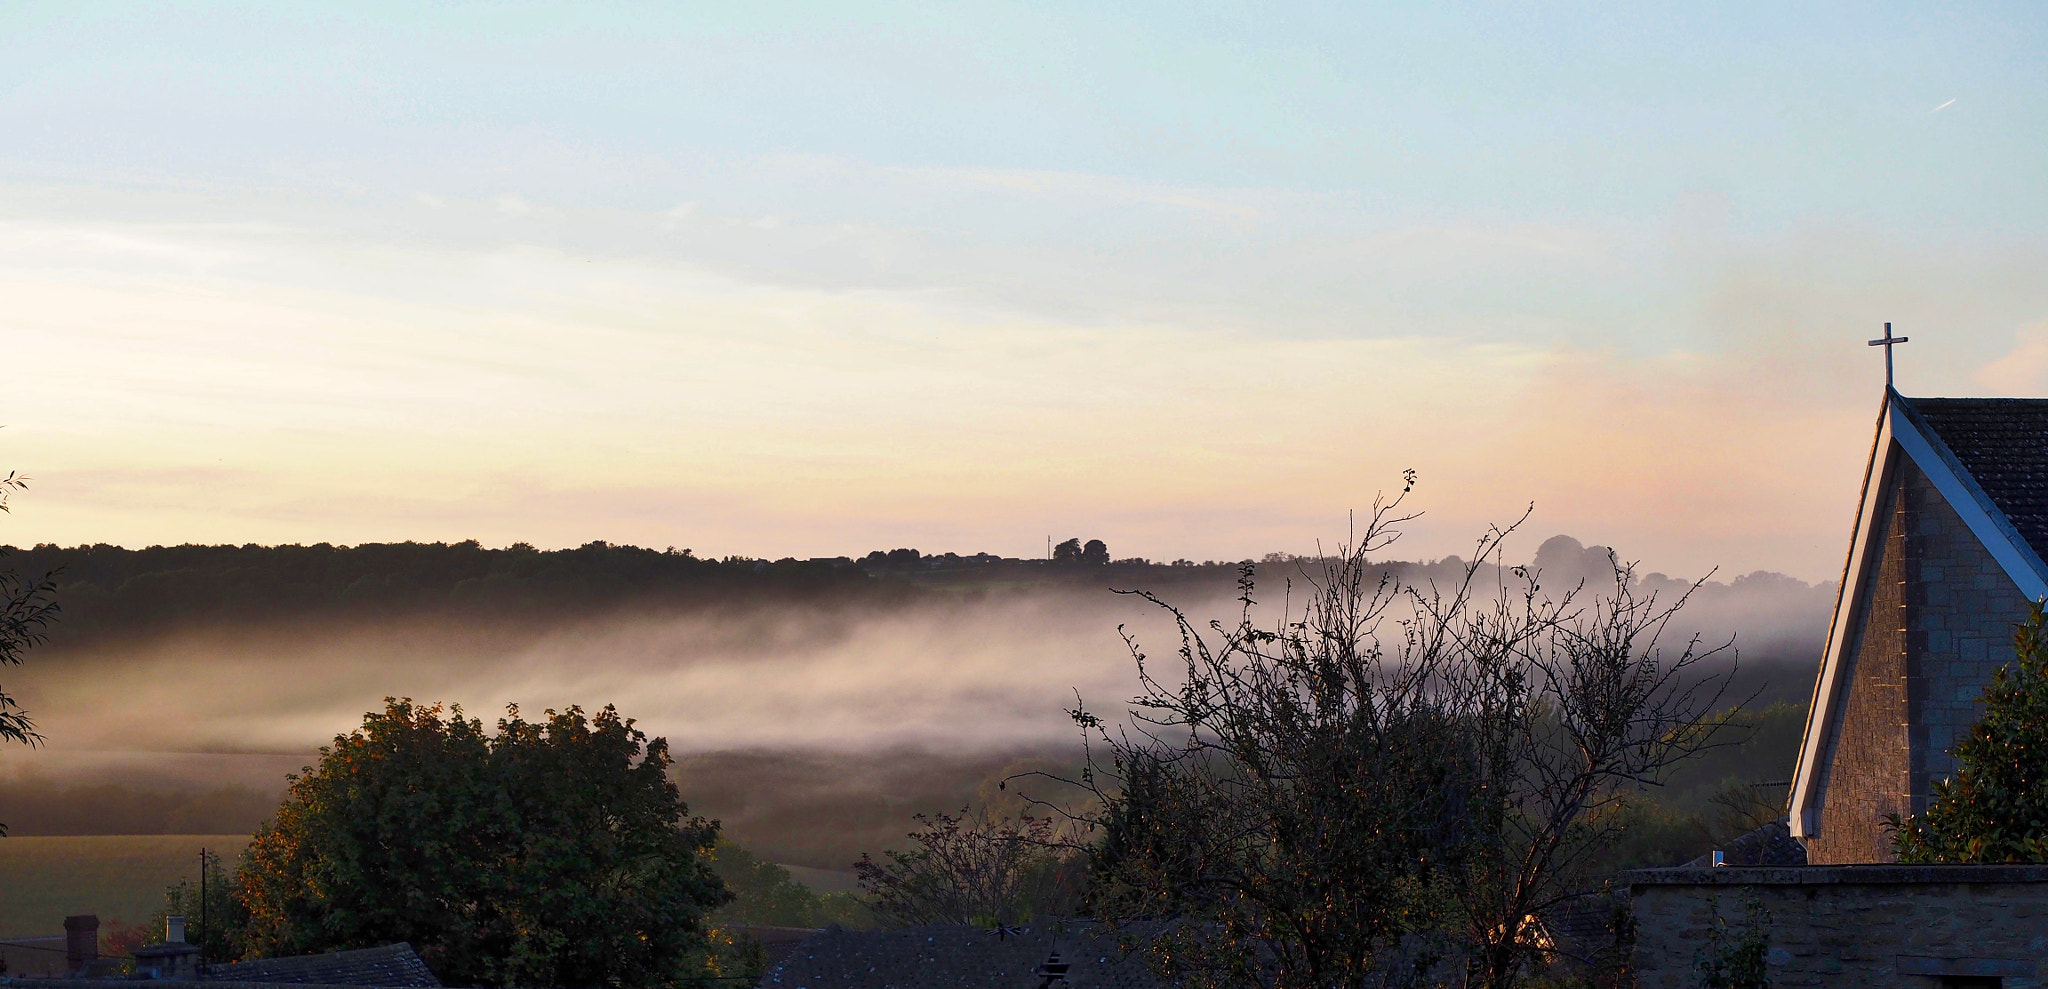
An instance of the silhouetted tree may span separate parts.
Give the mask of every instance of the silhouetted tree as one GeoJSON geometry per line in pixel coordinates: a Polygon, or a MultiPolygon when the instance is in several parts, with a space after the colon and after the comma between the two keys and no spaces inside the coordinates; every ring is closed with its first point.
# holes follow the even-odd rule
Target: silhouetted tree
{"type": "Polygon", "coordinates": [[[1899,861],[1911,863],[2048,863],[2048,627],[2042,603],[2036,602],[2014,635],[2015,660],[1997,669],[1983,694],[1985,714],[1955,749],[1957,769],[1953,776],[1934,783],[1931,801],[1923,814],[1901,819],[1896,813],[1887,817],[1899,861]]]}
{"type": "Polygon", "coordinates": [[[1094,751],[1084,783],[1104,806],[1092,906],[1107,921],[1172,920],[1146,948],[1160,975],[1185,984],[1213,986],[1354,986],[1398,984],[1440,963],[1463,968],[1465,985],[1505,989],[1549,950],[1536,918],[1587,891],[1603,871],[1597,856],[1611,844],[1624,797],[1710,743],[1722,677],[1701,677],[1696,638],[1666,658],[1657,640],[1684,601],[1637,600],[1631,568],[1611,564],[1613,590],[1597,600],[1541,593],[1535,573],[1498,566],[1501,541],[1514,527],[1489,532],[1456,583],[1409,585],[1365,561],[1407,521],[1396,500],[1376,504],[1363,534],[1298,576],[1300,608],[1264,625],[1254,613],[1254,567],[1241,568],[1241,618],[1202,628],[1150,593],[1179,628],[1178,662],[1165,674],[1128,638],[1142,688],[1121,728],[1078,706],[1072,713],[1094,751]],[[1480,574],[1499,574],[1499,586],[1482,586],[1480,574]]]}
{"type": "Polygon", "coordinates": [[[1057,544],[1053,550],[1053,562],[1060,564],[1077,564],[1081,562],[1083,549],[1081,541],[1077,538],[1071,538],[1057,544]]]}
{"type": "MultiPolygon", "coordinates": [[[[59,609],[53,598],[55,585],[52,577],[26,578],[11,567],[0,571],[0,666],[20,666],[25,651],[44,641],[47,627],[55,619],[59,609]]],[[[12,742],[33,747],[43,741],[33,721],[11,696],[0,690],[0,742],[12,742]]],[[[0,512],[9,512],[8,500],[13,491],[25,489],[27,479],[11,472],[0,479],[0,512]]],[[[5,824],[0,822],[0,837],[6,834],[5,824]]]]}
{"type": "Polygon", "coordinates": [[[321,751],[320,763],[293,779],[275,818],[255,834],[237,876],[236,897],[249,916],[239,942],[251,957],[298,954],[410,941],[449,984],[491,986],[676,986],[696,984],[706,973],[705,915],[730,898],[702,857],[717,838],[717,824],[691,817],[667,774],[670,760],[665,740],[648,738],[610,707],[589,718],[575,706],[529,723],[514,708],[492,737],[479,721],[406,700],[388,700],[386,709],[321,751]]]}
{"type": "Polygon", "coordinates": [[[1098,539],[1091,539],[1082,548],[1079,555],[1079,562],[1089,565],[1106,565],[1111,561],[1106,543],[1098,539]]]}

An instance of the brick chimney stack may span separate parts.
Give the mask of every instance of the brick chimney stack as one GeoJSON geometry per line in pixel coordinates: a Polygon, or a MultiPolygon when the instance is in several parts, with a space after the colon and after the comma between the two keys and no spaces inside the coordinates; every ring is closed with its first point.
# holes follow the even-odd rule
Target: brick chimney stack
{"type": "Polygon", "coordinates": [[[96,915],[79,915],[65,918],[64,923],[66,934],[66,959],[67,969],[72,972],[81,972],[99,957],[98,942],[99,921],[96,915]]]}

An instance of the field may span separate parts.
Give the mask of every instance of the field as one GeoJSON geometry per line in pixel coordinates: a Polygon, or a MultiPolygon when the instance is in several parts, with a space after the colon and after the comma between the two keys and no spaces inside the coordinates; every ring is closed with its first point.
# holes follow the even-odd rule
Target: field
{"type": "Polygon", "coordinates": [[[103,940],[115,920],[127,925],[144,921],[162,907],[165,887],[181,879],[196,878],[200,848],[215,851],[232,864],[248,841],[247,835],[101,835],[93,836],[20,836],[0,838],[0,936],[14,937],[62,933],[64,916],[95,913],[101,919],[103,940]]]}

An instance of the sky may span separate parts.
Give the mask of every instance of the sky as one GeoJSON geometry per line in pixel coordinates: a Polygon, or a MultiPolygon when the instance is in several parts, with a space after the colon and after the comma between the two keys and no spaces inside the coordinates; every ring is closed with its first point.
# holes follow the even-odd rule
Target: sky
{"type": "Polygon", "coordinates": [[[881,547],[1036,556],[1048,537],[1104,538],[1116,555],[1225,560],[1328,545],[1409,467],[1420,474],[1402,557],[1440,557],[1534,504],[1528,546],[1563,531],[1678,575],[1772,569],[1817,582],[1838,577],[1883,383],[1881,354],[1863,343],[1896,326],[1900,390],[1910,395],[2048,395],[2048,10],[2028,4],[1653,5],[1075,4],[96,4],[0,5],[0,466],[34,478],[0,523],[0,543],[460,541],[566,546],[595,539],[756,557],[856,555],[881,547]]]}

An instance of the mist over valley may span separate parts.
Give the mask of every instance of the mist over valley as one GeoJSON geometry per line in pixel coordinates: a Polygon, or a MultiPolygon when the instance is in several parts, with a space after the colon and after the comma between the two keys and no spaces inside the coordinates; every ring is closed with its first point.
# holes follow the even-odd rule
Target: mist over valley
{"type": "MultiPolygon", "coordinates": [[[[1157,659],[1170,660],[1176,642],[1169,614],[1123,589],[1150,589],[1200,623],[1237,616],[1239,564],[1126,560],[1090,565],[910,553],[818,561],[701,560],[686,553],[597,544],[553,552],[462,543],[308,547],[37,548],[13,551],[10,562],[27,572],[58,570],[63,619],[19,683],[18,696],[49,739],[41,749],[0,751],[0,816],[17,834],[248,833],[273,809],[285,778],[389,695],[455,704],[490,723],[506,710],[613,705],[674,747],[677,779],[693,811],[723,820],[728,835],[774,861],[831,870],[899,839],[913,813],[952,810],[994,794],[992,782],[1021,768],[1066,768],[1078,762],[1077,734],[1064,714],[1079,694],[1092,709],[1115,712],[1134,689],[1133,666],[1120,626],[1157,659]]],[[[1742,669],[1728,696],[1757,706],[1806,699],[1834,590],[1766,572],[1703,583],[1672,630],[1735,641],[1742,669]]],[[[1606,549],[1558,536],[1535,547],[1527,559],[1547,592],[1611,582],[1606,549]]],[[[1275,555],[1253,565],[1260,620],[1274,620],[1318,562],[1275,555]]],[[[1407,581],[1451,580],[1462,560],[1378,564],[1407,581]]],[[[1688,582],[1650,572],[1638,590],[1680,595],[1688,582]]]]}

